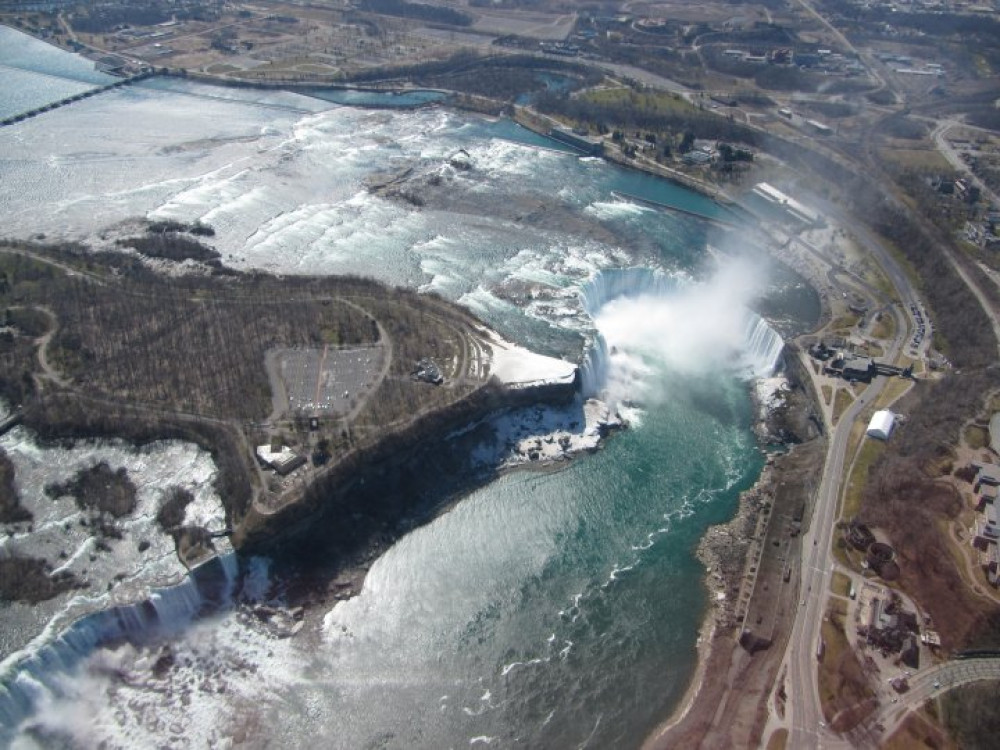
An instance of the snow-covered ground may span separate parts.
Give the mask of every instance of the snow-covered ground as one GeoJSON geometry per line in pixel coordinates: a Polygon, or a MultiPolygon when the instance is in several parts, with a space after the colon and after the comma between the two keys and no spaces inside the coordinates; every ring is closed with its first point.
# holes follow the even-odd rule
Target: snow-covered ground
{"type": "MultiPolygon", "coordinates": [[[[6,631],[0,641],[0,655],[11,654],[58,621],[64,625],[81,614],[116,604],[144,599],[153,587],[176,584],[188,573],[177,557],[172,536],[161,529],[155,518],[163,502],[175,488],[188,491],[193,498],[186,508],[182,525],[196,525],[215,532],[225,528],[225,511],[213,484],[217,471],[209,453],[188,442],[160,441],[139,447],[117,440],[91,440],[41,446],[31,431],[18,426],[0,438],[0,445],[13,465],[20,504],[33,514],[32,521],[6,525],[0,544],[0,555],[44,559],[52,571],[72,574],[79,587],[34,605],[10,601],[5,614],[6,631]],[[134,511],[113,521],[120,535],[104,533],[94,521],[94,511],[81,509],[72,496],[51,496],[45,489],[51,485],[64,483],[103,461],[114,473],[123,468],[136,491],[134,511]]],[[[220,538],[216,543],[220,552],[229,551],[228,541],[220,538]]]]}
{"type": "Polygon", "coordinates": [[[571,384],[576,377],[577,367],[574,363],[538,354],[503,339],[498,334],[492,333],[490,339],[492,354],[491,372],[503,383],[511,387],[526,387],[549,384],[571,384]]]}

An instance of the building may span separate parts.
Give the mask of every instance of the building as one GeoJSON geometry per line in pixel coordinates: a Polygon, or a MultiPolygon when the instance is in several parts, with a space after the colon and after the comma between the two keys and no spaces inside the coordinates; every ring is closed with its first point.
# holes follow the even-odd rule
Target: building
{"type": "Polygon", "coordinates": [[[990,447],[993,452],[1000,455],[1000,411],[991,416],[989,427],[989,431],[990,447]]]}
{"type": "Polygon", "coordinates": [[[974,546],[986,550],[988,544],[995,544],[1000,536],[1000,515],[996,504],[988,504],[983,508],[982,518],[976,521],[974,546]]]}
{"type": "Polygon", "coordinates": [[[559,141],[591,155],[598,156],[603,153],[603,140],[575,133],[569,130],[561,128],[551,128],[549,136],[559,141]]]}
{"type": "Polygon", "coordinates": [[[828,136],[833,134],[833,129],[821,122],[813,119],[807,119],[805,122],[811,129],[819,135],[828,136]]]}
{"type": "Polygon", "coordinates": [[[983,484],[979,489],[977,497],[977,503],[976,510],[983,513],[987,505],[996,503],[1000,490],[997,485],[989,484],[983,484]]]}
{"type": "Polygon", "coordinates": [[[712,155],[701,150],[695,149],[684,154],[682,159],[686,164],[693,165],[702,165],[709,164],[712,160],[712,155]]]}
{"type": "Polygon", "coordinates": [[[866,431],[867,436],[882,440],[888,440],[894,426],[895,420],[895,416],[890,410],[879,410],[873,415],[866,431]]]}
{"type": "Polygon", "coordinates": [[[272,469],[281,476],[287,475],[306,462],[305,457],[297,454],[286,446],[266,444],[256,447],[256,454],[259,460],[264,466],[272,469]]]}
{"type": "Polygon", "coordinates": [[[808,225],[818,225],[821,221],[818,213],[802,204],[765,182],[760,182],[753,188],[752,193],[772,205],[781,209],[792,218],[808,225]]]}
{"type": "Polygon", "coordinates": [[[827,369],[830,374],[838,375],[846,380],[860,382],[870,382],[877,375],[874,359],[846,354],[837,358],[827,369]]]}
{"type": "Polygon", "coordinates": [[[973,480],[974,491],[979,492],[983,492],[983,487],[988,485],[995,487],[1000,486],[1000,466],[989,463],[983,463],[973,462],[976,469],[976,474],[973,480]]]}
{"type": "Polygon", "coordinates": [[[996,586],[1000,585],[1000,547],[996,544],[989,545],[984,555],[985,559],[983,563],[988,579],[991,585],[996,586]]]}

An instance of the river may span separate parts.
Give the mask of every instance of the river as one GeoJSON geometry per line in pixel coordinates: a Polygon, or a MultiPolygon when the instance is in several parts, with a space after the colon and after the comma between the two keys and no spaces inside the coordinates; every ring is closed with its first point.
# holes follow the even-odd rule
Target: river
{"type": "MultiPolygon", "coordinates": [[[[819,302],[803,281],[744,243],[747,232],[727,232],[699,219],[614,197],[628,193],[711,216],[733,217],[711,200],[662,180],[580,156],[513,124],[437,108],[368,110],[292,93],[228,89],[175,80],[153,79],[109,92],[0,130],[0,208],[6,236],[83,240],[96,247],[111,245],[121,223],[139,217],[203,221],[217,230],[213,242],[231,267],[295,274],[358,273],[444,295],[472,309],[503,334],[540,352],[581,361],[596,372],[593,388],[620,405],[631,426],[597,451],[549,472],[514,471],[470,493],[445,514],[406,535],[373,564],[361,595],[306,618],[310,624],[296,638],[279,638],[242,603],[178,628],[169,642],[169,668],[163,668],[164,645],[90,651],[59,680],[36,690],[35,707],[8,730],[26,739],[147,747],[177,735],[199,747],[234,738],[254,746],[320,743],[327,747],[633,747],[677,705],[695,668],[697,631],[707,605],[695,546],[708,525],[726,520],[762,466],[746,382],[772,366],[783,334],[812,324],[819,302]],[[398,175],[416,201],[375,195],[369,185],[398,175]],[[748,311],[766,295],[771,328],[748,311]]],[[[231,566],[236,600],[282,602],[282,589],[268,584],[268,560],[252,559],[231,566]]],[[[21,100],[5,85],[0,110],[21,100]]],[[[16,679],[18,654],[4,662],[16,679]]]]}

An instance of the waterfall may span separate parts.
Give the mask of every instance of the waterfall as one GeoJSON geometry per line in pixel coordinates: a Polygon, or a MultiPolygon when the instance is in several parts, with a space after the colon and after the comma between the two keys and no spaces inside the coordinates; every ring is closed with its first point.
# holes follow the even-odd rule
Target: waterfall
{"type": "Polygon", "coordinates": [[[637,297],[646,295],[664,296],[676,291],[680,282],[678,278],[667,274],[659,270],[644,267],[619,269],[607,269],[597,272],[580,291],[580,300],[585,312],[593,318],[603,306],[612,300],[622,297],[637,297]]]}
{"type": "MultiPolygon", "coordinates": [[[[719,282],[716,278],[697,286],[681,275],[671,275],[660,270],[639,267],[598,271],[579,291],[580,306],[592,320],[596,319],[604,306],[617,299],[648,298],[675,301],[686,295],[684,328],[698,330],[698,322],[721,309],[733,316],[713,316],[724,321],[721,326],[704,326],[703,339],[710,345],[718,336],[718,349],[736,346],[738,368],[756,378],[771,376],[778,366],[784,343],[779,335],[760,315],[742,306],[750,294],[743,283],[719,282]]],[[[584,397],[599,396],[607,386],[610,364],[609,346],[603,334],[595,330],[590,338],[581,366],[582,390],[584,397]]],[[[739,270],[733,270],[730,275],[739,274],[739,270]]]]}
{"type": "Polygon", "coordinates": [[[191,570],[182,583],[175,586],[153,590],[148,598],[134,604],[117,606],[81,617],[58,636],[5,665],[0,677],[0,745],[9,745],[20,723],[35,712],[37,703],[44,693],[60,695],[59,678],[77,667],[98,648],[123,640],[138,644],[176,633],[191,623],[197,616],[226,607],[231,603],[239,572],[239,562],[234,552],[220,557],[216,557],[191,570]]]}
{"type": "Polygon", "coordinates": [[[746,343],[744,356],[748,367],[754,378],[768,377],[776,372],[779,365],[784,343],[780,336],[762,317],[755,313],[749,312],[746,323],[744,339],[746,343]]]}
{"type": "Polygon", "coordinates": [[[592,339],[588,343],[580,368],[580,388],[583,398],[592,398],[598,396],[607,381],[608,371],[610,365],[608,348],[605,339],[599,332],[595,332],[592,339]]]}

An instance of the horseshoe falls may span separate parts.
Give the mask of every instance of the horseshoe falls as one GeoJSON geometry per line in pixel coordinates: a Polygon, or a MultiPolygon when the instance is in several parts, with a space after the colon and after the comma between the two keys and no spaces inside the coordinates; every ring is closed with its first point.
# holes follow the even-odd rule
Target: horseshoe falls
{"type": "Polygon", "coordinates": [[[617,403],[630,424],[595,453],[545,470],[509,472],[463,496],[450,510],[408,533],[372,564],[360,595],[340,602],[316,590],[293,637],[254,613],[281,607],[320,577],[264,559],[226,558],[213,575],[215,604],[203,607],[204,579],[152,604],[95,616],[64,631],[25,636],[26,647],[2,656],[0,722],[7,740],[44,745],[154,747],[181,738],[192,746],[457,747],[635,747],[679,702],[695,667],[697,631],[707,604],[694,548],[708,525],[727,520],[763,464],[752,434],[748,380],[774,370],[785,334],[811,325],[819,304],[800,278],[768,262],[764,253],[701,220],[615,197],[628,194],[716,217],[727,209],[670,183],[573,154],[513,124],[437,108],[393,111],[360,109],[289,93],[222,89],[188,82],[153,79],[125,90],[110,91],[0,132],[0,203],[7,237],[81,240],[96,248],[113,246],[118,228],[139,217],[205,222],[215,228],[214,244],[230,267],[288,274],[357,273],[437,293],[465,305],[506,336],[539,352],[583,363],[589,394],[617,403]],[[752,310],[761,296],[783,313],[766,321],[752,310]],[[418,202],[374,190],[391,178],[418,202]]]}

